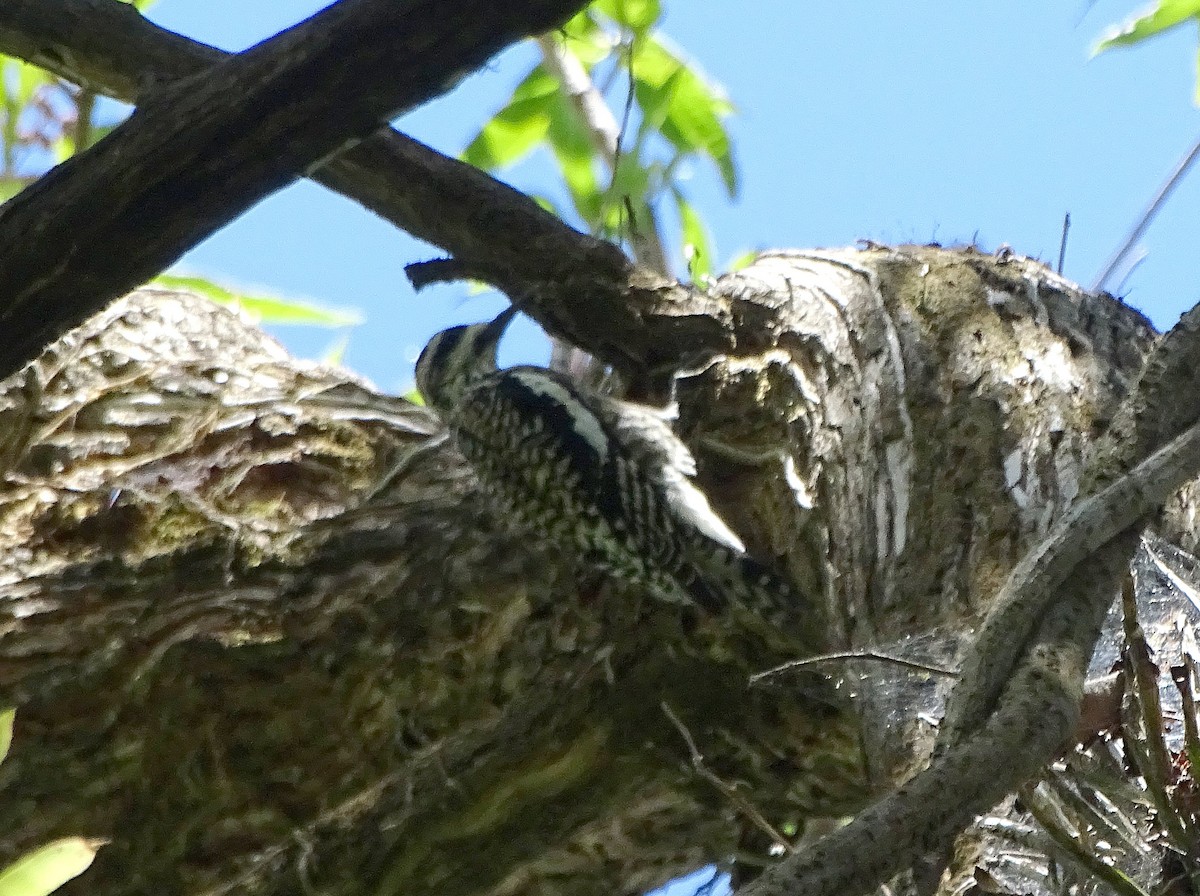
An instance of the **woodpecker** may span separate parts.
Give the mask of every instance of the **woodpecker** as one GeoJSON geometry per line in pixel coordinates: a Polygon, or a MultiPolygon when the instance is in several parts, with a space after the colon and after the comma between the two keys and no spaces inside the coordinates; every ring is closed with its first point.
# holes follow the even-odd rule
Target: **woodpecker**
{"type": "Polygon", "coordinates": [[[741,541],[715,513],[704,494],[691,481],[697,469],[693,455],[671,428],[673,413],[582,391],[555,371],[527,365],[499,370],[495,350],[516,310],[511,307],[491,322],[451,328],[436,334],[422,352],[416,366],[416,382],[425,399],[441,416],[502,518],[574,552],[585,563],[668,602],[696,605],[715,615],[734,607],[746,608],[767,617],[800,613],[805,602],[782,578],[747,554],[741,541]]]}

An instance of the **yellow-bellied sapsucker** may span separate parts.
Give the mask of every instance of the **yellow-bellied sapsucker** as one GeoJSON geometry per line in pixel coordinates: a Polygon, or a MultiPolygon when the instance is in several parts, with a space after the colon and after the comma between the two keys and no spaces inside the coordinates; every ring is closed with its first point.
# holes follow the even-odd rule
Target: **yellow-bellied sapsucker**
{"type": "Polygon", "coordinates": [[[489,323],[455,327],[434,335],[417,362],[416,381],[427,402],[438,411],[503,517],[573,551],[587,564],[646,590],[656,599],[697,605],[717,614],[736,604],[766,615],[800,610],[798,596],[781,578],[746,554],[741,541],[713,511],[703,493],[692,484],[695,459],[670,427],[665,412],[603,396],[582,394],[569,380],[550,370],[527,366],[497,370],[496,348],[515,311],[511,308],[489,323]]]}

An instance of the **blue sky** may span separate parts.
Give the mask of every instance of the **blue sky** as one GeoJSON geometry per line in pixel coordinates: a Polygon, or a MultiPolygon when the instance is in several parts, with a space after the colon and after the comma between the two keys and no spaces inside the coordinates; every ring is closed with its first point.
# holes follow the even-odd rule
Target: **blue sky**
{"type": "MultiPolygon", "coordinates": [[[[715,235],[717,268],[751,248],[840,246],[865,238],[886,242],[975,242],[989,250],[1005,242],[1021,253],[1056,260],[1064,211],[1073,217],[1064,273],[1090,284],[1167,174],[1200,133],[1200,114],[1192,104],[1196,32],[1186,29],[1137,48],[1088,57],[1102,28],[1134,11],[1131,3],[1017,0],[1006,4],[805,2],[790,0],[666,0],[666,33],[724,87],[740,110],[729,123],[742,176],[742,195],[731,203],[712,168],[697,163],[687,187],[715,235]]],[[[265,201],[188,254],[177,269],[226,283],[360,309],[368,323],[351,331],[345,362],[387,390],[407,390],[416,353],[433,332],[453,323],[484,319],[503,307],[502,300],[450,285],[414,295],[403,274],[404,264],[438,255],[359,207],[312,184],[300,183],[265,201]]],[[[1199,171],[1187,179],[1141,242],[1148,255],[1123,286],[1127,300],[1165,328],[1200,298],[1200,177],[1199,171]]],[[[447,153],[458,152],[532,64],[536,55],[528,46],[514,48],[441,99],[399,120],[401,129],[447,153]]],[[[318,0],[282,0],[253,4],[222,0],[159,0],[148,15],[163,26],[233,51],[251,45],[326,5],[318,0]]],[[[502,175],[520,189],[552,194],[553,170],[545,158],[535,158],[502,175]]],[[[275,334],[300,355],[319,356],[333,343],[336,333],[276,327],[275,334]]],[[[506,348],[510,359],[540,353],[532,325],[524,325],[506,348]]]]}

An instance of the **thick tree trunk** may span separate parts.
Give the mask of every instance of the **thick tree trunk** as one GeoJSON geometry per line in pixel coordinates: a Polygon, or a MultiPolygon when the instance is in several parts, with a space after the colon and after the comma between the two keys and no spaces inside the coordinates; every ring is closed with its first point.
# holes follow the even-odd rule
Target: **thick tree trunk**
{"type": "MultiPolygon", "coordinates": [[[[184,295],[142,289],[91,320],[4,384],[0,510],[3,701],[20,706],[0,814],[4,858],[64,833],[112,838],[73,893],[240,892],[634,893],[707,862],[736,858],[744,875],[769,862],[775,834],[852,813],[908,773],[930,734],[903,702],[932,683],[856,663],[826,668],[841,686],[792,672],[751,688],[747,678],[800,652],[786,632],[767,639],[751,619],[699,617],[616,587],[486,514],[468,472],[428,411],[372,391],[342,372],[300,363],[231,313],[184,295]]],[[[1079,494],[1087,455],[1136,378],[1157,337],[1142,316],[1107,296],[1090,296],[1026,258],[919,247],[772,254],[720,282],[709,298],[729,333],[756,335],[678,384],[682,431],[698,455],[704,488],[753,553],[775,562],[820,604],[829,649],[900,644],[949,659],[1016,563],[1079,494]]]]}

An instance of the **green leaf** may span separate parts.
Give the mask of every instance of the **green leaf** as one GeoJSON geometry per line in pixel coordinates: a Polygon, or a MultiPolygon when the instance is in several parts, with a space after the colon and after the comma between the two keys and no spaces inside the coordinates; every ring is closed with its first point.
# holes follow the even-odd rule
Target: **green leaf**
{"type": "Polygon", "coordinates": [[[639,164],[638,160],[628,155],[623,155],[612,178],[608,193],[610,203],[624,204],[625,199],[631,200],[635,206],[654,199],[655,175],[661,172],[657,166],[647,166],[639,164]]]}
{"type": "Polygon", "coordinates": [[[751,249],[753,250],[747,250],[735,256],[729,264],[727,268],[731,271],[737,271],[749,266],[759,256],[760,251],[751,249]]]}
{"type": "Polygon", "coordinates": [[[22,191],[29,184],[26,179],[14,177],[4,177],[0,174],[0,203],[5,202],[22,191]]]}
{"type": "Polygon", "coordinates": [[[559,40],[561,46],[578,59],[589,72],[596,64],[610,56],[619,44],[619,40],[597,24],[589,9],[585,9],[572,18],[562,27],[559,40]]]}
{"type": "Polygon", "coordinates": [[[555,215],[561,217],[554,202],[548,197],[542,194],[536,193],[528,193],[529,197],[535,201],[542,209],[555,215]]]}
{"type": "Polygon", "coordinates": [[[721,121],[733,112],[733,106],[719,87],[708,82],[698,71],[656,39],[650,38],[636,45],[632,66],[636,97],[648,123],[659,128],[663,136],[681,153],[693,153],[707,156],[715,163],[730,196],[737,196],[738,178],[729,136],[721,121]]]}
{"type": "Polygon", "coordinates": [[[77,151],[73,137],[64,132],[64,133],[54,140],[51,147],[51,151],[55,159],[55,163],[60,163],[73,155],[77,151]]]}
{"type": "Polygon", "coordinates": [[[76,837],[71,837],[52,842],[21,857],[0,872],[0,896],[46,896],[87,869],[91,864],[98,849],[109,841],[76,837]]]}
{"type": "Polygon", "coordinates": [[[636,233],[646,234],[655,227],[656,216],[652,211],[651,206],[655,198],[652,178],[657,173],[654,167],[645,167],[628,157],[622,157],[615,176],[601,197],[602,207],[598,233],[609,238],[621,239],[636,233]]]}
{"type": "Polygon", "coordinates": [[[661,16],[661,8],[658,0],[599,0],[592,5],[617,24],[633,31],[637,37],[642,38],[657,24],[661,16]]]}
{"type": "Polygon", "coordinates": [[[701,281],[710,275],[712,266],[712,243],[706,227],[701,217],[680,190],[674,188],[673,193],[681,222],[683,249],[693,281],[701,281]]]}
{"type": "Polygon", "coordinates": [[[7,756],[11,745],[15,715],[15,708],[9,708],[0,712],[0,764],[7,756]]]}
{"type": "Polygon", "coordinates": [[[92,124],[91,135],[88,145],[93,145],[105,137],[126,121],[125,117],[111,124],[99,125],[92,124]]]}
{"type": "Polygon", "coordinates": [[[343,333],[334,340],[325,350],[321,356],[322,363],[333,366],[342,365],[349,343],[349,334],[343,333]]]}
{"type": "Polygon", "coordinates": [[[1161,0],[1148,11],[1128,20],[1121,25],[1113,28],[1101,39],[1094,49],[1094,53],[1099,53],[1115,47],[1133,45],[1178,26],[1192,19],[1200,19],[1200,0],[1161,0]]]}
{"type": "Polygon", "coordinates": [[[483,170],[490,171],[517,161],[526,155],[545,138],[551,126],[552,109],[557,100],[558,82],[539,64],[532,70],[515,90],[506,106],[487,122],[462,153],[463,160],[483,170]]]}
{"type": "Polygon", "coordinates": [[[596,156],[585,129],[569,100],[560,93],[556,93],[555,102],[552,108],[548,135],[552,151],[578,214],[592,229],[598,226],[602,209],[601,192],[596,172],[596,156]]]}
{"type": "Polygon", "coordinates": [[[191,291],[220,304],[237,306],[261,322],[276,324],[292,324],[327,327],[355,326],[362,322],[362,315],[352,309],[328,308],[301,301],[270,296],[245,294],[233,291],[200,277],[163,274],[153,279],[151,283],[165,288],[191,291]]]}

